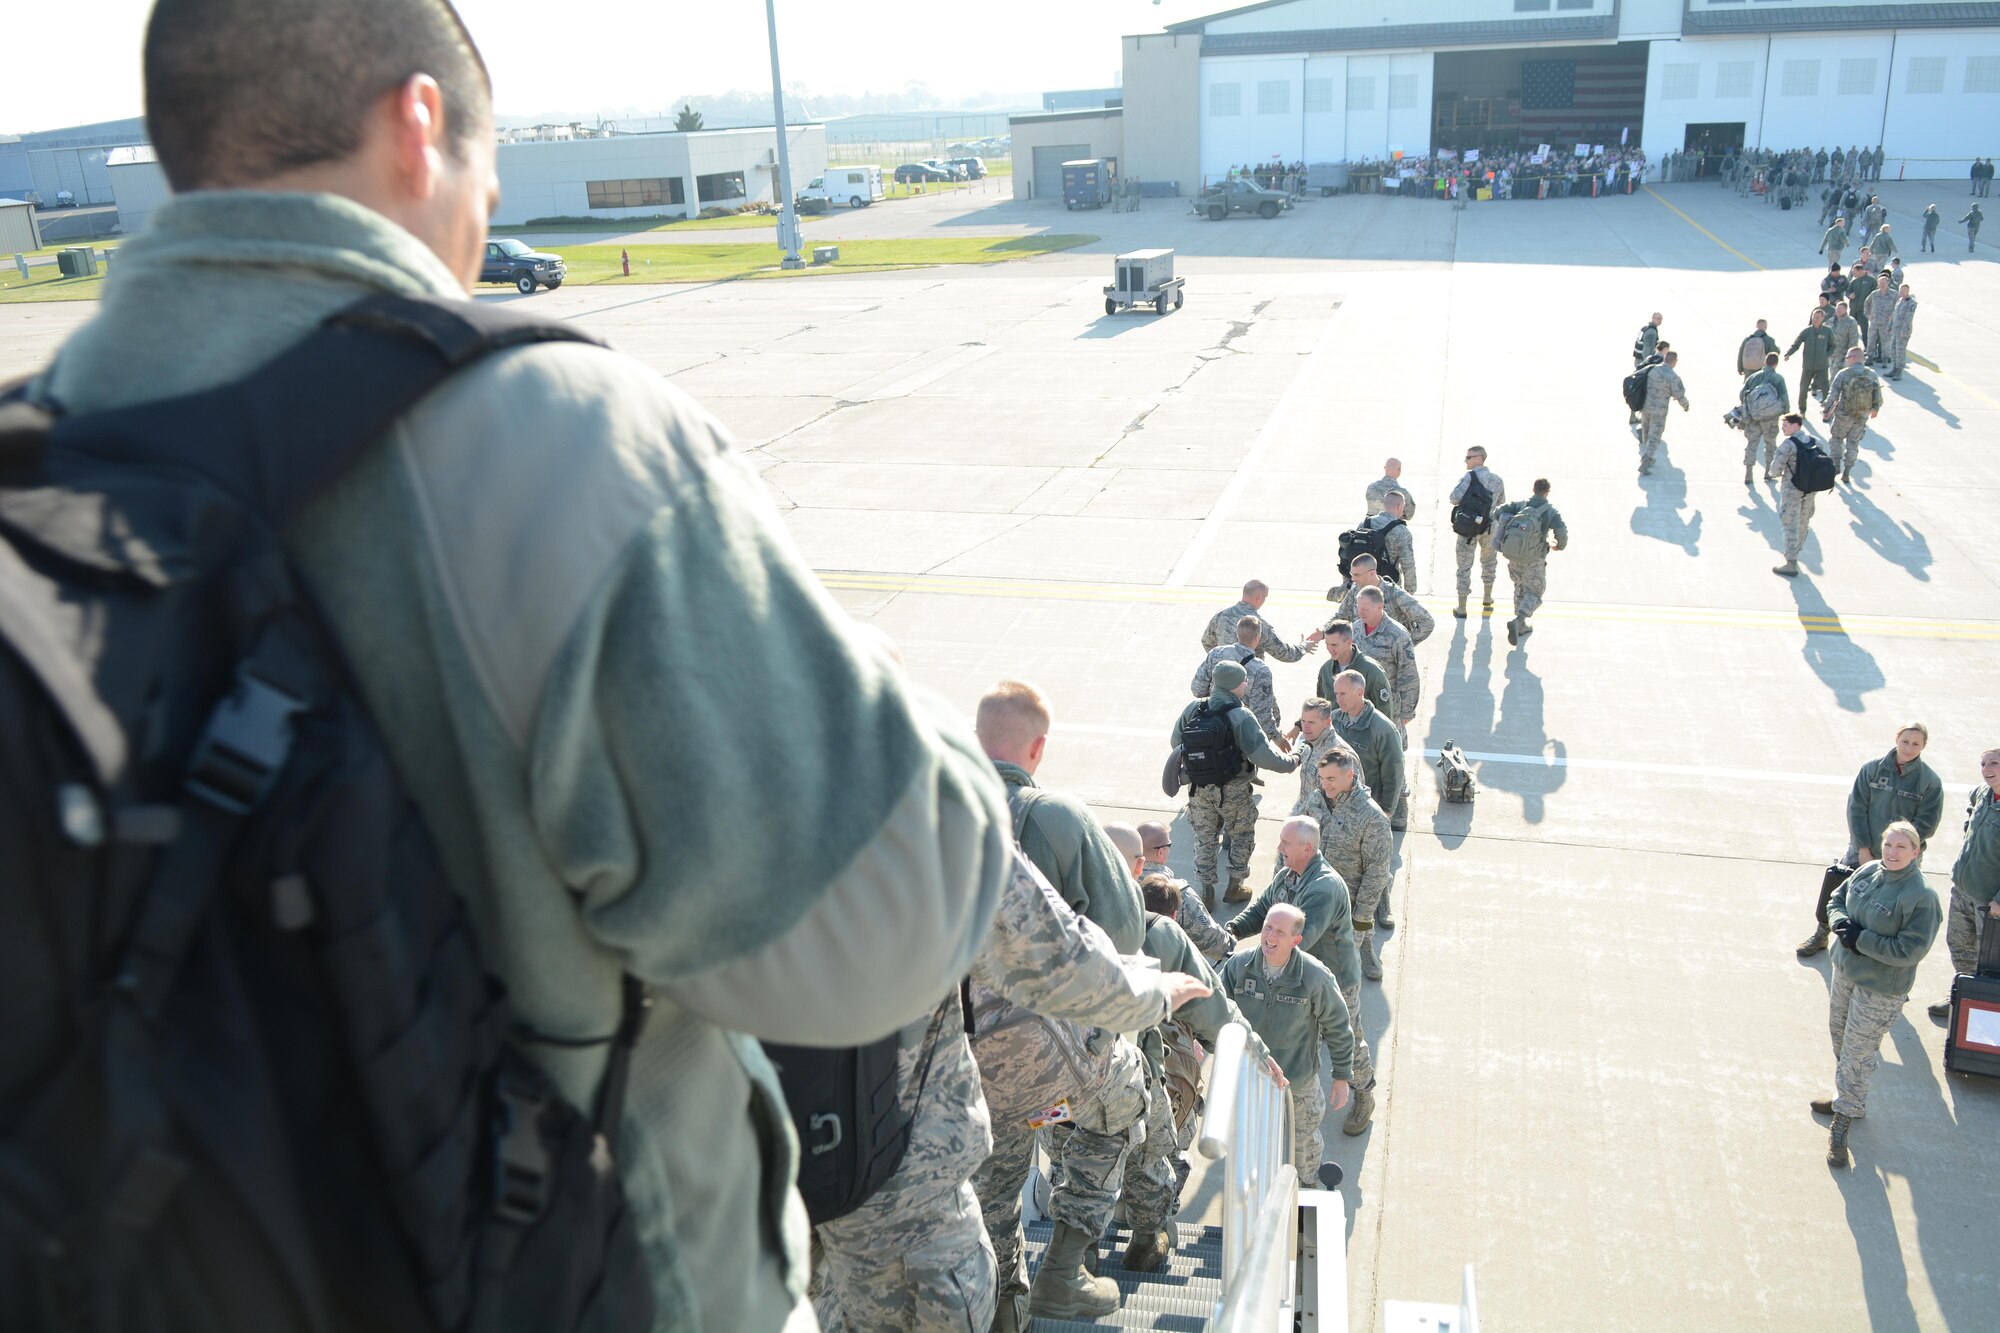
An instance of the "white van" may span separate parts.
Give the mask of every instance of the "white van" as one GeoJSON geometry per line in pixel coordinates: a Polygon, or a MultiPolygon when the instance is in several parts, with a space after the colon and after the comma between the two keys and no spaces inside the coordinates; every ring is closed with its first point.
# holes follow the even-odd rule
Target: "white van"
{"type": "Polygon", "coordinates": [[[828,168],[823,175],[812,179],[798,195],[799,201],[819,200],[829,205],[844,202],[851,207],[860,208],[886,197],[882,169],[878,166],[843,166],[828,168]]]}

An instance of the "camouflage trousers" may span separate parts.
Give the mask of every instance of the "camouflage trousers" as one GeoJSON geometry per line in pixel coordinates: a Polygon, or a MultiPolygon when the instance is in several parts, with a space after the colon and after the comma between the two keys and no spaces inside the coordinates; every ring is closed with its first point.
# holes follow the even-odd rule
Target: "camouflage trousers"
{"type": "Polygon", "coordinates": [[[1885,317],[1872,320],[1867,336],[1866,351],[1867,359],[1872,362],[1886,360],[1887,355],[1889,320],[1885,317]]]}
{"type": "Polygon", "coordinates": [[[1744,433],[1746,442],[1742,465],[1747,469],[1756,464],[1760,444],[1764,469],[1768,474],[1775,459],[1781,417],[1774,416],[1765,422],[1746,421],[1744,433]]]}
{"type": "Polygon", "coordinates": [[[1888,344],[1888,350],[1891,374],[1901,374],[1907,367],[1909,356],[1909,336],[1890,337],[1888,344]]]}
{"type": "Polygon", "coordinates": [[[1460,597],[1469,596],[1471,584],[1470,576],[1476,550],[1481,568],[1483,581],[1489,590],[1497,575],[1498,553],[1492,542],[1492,533],[1475,538],[1456,534],[1456,589],[1460,597]]]}
{"type": "Polygon", "coordinates": [[[1816,496],[1800,492],[1787,481],[1780,483],[1778,513],[1784,537],[1784,558],[1788,561],[1796,561],[1805,547],[1816,502],[1816,496]]]}
{"type": "Polygon", "coordinates": [[[1650,466],[1654,461],[1658,447],[1662,443],[1667,417],[1667,409],[1663,407],[1656,412],[1650,410],[1642,412],[1640,450],[1642,466],[1650,466]]]}
{"type": "Polygon", "coordinates": [[[1831,983],[1829,1025],[1836,1060],[1834,1112],[1854,1118],[1864,1117],[1869,1084],[1880,1060],[1880,1044],[1906,1002],[1906,997],[1888,996],[1845,980],[1836,973],[1831,983]]]}
{"type": "Polygon", "coordinates": [[[1289,1087],[1292,1116],[1294,1163],[1300,1183],[1306,1187],[1319,1188],[1318,1169],[1324,1159],[1325,1151],[1322,1124],[1327,1107],[1327,1100],[1318,1078],[1314,1076],[1291,1082],[1289,1087]]]}
{"type": "MultiPolygon", "coordinates": [[[[1048,1127],[1046,1146],[1053,1161],[1049,1215],[1095,1237],[1103,1233],[1114,1209],[1127,1154],[1146,1133],[1147,1099],[1143,1083],[1111,1088],[1103,1097],[1090,1098],[1078,1121],[1048,1127]]],[[[1028,1174],[1037,1132],[1017,1120],[993,1125],[994,1151],[974,1176],[973,1184],[996,1263],[999,1301],[1004,1301],[1029,1289],[1022,1255],[1021,1196],[1028,1174]]]]}
{"type": "Polygon", "coordinates": [[[1509,559],[1508,570],[1513,590],[1513,603],[1517,616],[1524,620],[1532,615],[1542,604],[1547,585],[1547,559],[1519,561],[1509,559]]]}
{"type": "Polygon", "coordinates": [[[1984,909],[1961,890],[1955,887],[1951,890],[1945,924],[1946,945],[1955,974],[1976,974],[1980,930],[1994,928],[1984,909]]]}
{"type": "Polygon", "coordinates": [[[1366,1040],[1361,1017],[1360,986],[1358,981],[1354,986],[1341,986],[1342,995],[1348,1009],[1352,1031],[1352,1060],[1350,1086],[1355,1092],[1373,1088],[1375,1073],[1370,1049],[1366,1040]]]}
{"type": "Polygon", "coordinates": [[[1197,885],[1212,898],[1217,891],[1217,865],[1220,842],[1226,832],[1229,846],[1229,886],[1247,880],[1254,846],[1257,812],[1253,782],[1247,775],[1223,785],[1194,788],[1188,797],[1187,816],[1196,838],[1195,859],[1197,885]]]}
{"type": "Polygon", "coordinates": [[[1850,471],[1858,458],[1859,446],[1867,428],[1867,418],[1863,416],[1850,417],[1836,413],[1829,432],[1829,453],[1836,457],[1843,473],[1850,471]]]}
{"type": "Polygon", "coordinates": [[[816,1251],[814,1309],[824,1333],[874,1333],[879,1329],[988,1333],[996,1310],[996,1270],[993,1250],[971,1180],[928,1178],[909,1179],[901,1171],[856,1212],[815,1228],[816,1251]]]}
{"type": "Polygon", "coordinates": [[[1144,1124],[1145,1138],[1126,1158],[1123,1179],[1123,1195],[1127,1220],[1134,1235],[1160,1230],[1176,1210],[1179,1181],[1172,1160],[1181,1148],[1172,1102],[1163,1083],[1149,1069],[1148,1078],[1148,1109],[1144,1124]]]}

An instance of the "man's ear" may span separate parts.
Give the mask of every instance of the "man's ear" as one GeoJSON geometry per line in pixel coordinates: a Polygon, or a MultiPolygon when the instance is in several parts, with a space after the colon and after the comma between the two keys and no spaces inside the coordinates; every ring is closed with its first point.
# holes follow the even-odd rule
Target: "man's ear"
{"type": "Polygon", "coordinates": [[[415,199],[428,199],[436,192],[444,168],[445,112],[441,89],[432,76],[420,73],[412,76],[388,95],[389,136],[394,165],[408,195],[415,199]]]}
{"type": "Polygon", "coordinates": [[[1045,753],[1048,737],[1046,733],[1036,737],[1029,748],[1029,756],[1032,762],[1039,763],[1045,753]]]}

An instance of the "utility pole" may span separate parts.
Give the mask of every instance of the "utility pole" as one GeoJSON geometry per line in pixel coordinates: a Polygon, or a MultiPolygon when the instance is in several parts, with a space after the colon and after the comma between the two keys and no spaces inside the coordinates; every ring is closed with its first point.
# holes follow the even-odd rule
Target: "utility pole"
{"type": "Polygon", "coordinates": [[[769,33],[779,195],[778,243],[783,253],[780,266],[785,269],[803,268],[799,222],[791,184],[788,146],[775,19],[775,0],[766,0],[767,26],[769,33]]]}

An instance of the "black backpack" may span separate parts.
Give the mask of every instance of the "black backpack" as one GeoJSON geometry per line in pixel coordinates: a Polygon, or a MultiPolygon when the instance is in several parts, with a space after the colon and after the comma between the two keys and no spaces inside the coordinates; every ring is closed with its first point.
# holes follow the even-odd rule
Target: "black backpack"
{"type": "Polygon", "coordinates": [[[1205,700],[1195,705],[1193,712],[1182,721],[1179,732],[1185,767],[1191,788],[1222,786],[1242,776],[1245,760],[1230,723],[1233,708],[1218,712],[1205,700]]]}
{"type": "Polygon", "coordinates": [[[1836,485],[1838,470],[1831,456],[1816,440],[1802,434],[1792,437],[1795,450],[1791,481],[1794,488],[1807,495],[1832,490],[1836,485]]]}
{"type": "Polygon", "coordinates": [[[1642,410],[1646,400],[1648,382],[1651,366],[1647,365],[1624,377],[1622,383],[1623,398],[1629,409],[1635,412],[1642,410]]]}
{"type": "Polygon", "coordinates": [[[1485,534],[1491,528],[1492,494],[1474,473],[1468,472],[1466,489],[1462,498],[1455,502],[1450,513],[1450,524],[1455,533],[1466,538],[1476,538],[1485,534]]]}
{"type": "Polygon", "coordinates": [[[646,995],[628,979],[618,1031],[561,1043],[521,1029],[481,959],[468,919],[277,534],[399,415],[457,369],[497,347],[580,335],[494,308],[380,297],[352,306],[244,381],[161,402],[64,418],[17,397],[0,404],[0,1052],[0,1328],[46,1330],[416,1330],[639,1333],[653,1325],[652,1286],[611,1153],[646,995]],[[519,1049],[530,1042],[610,1048],[599,1106],[585,1117],[519,1049]]]}
{"type": "Polygon", "coordinates": [[[1341,533],[1338,539],[1338,571],[1343,580],[1347,579],[1353,556],[1366,552],[1376,559],[1378,572],[1382,577],[1401,583],[1400,567],[1388,552],[1387,534],[1396,527],[1406,526],[1405,520],[1397,519],[1378,528],[1367,521],[1355,528],[1341,533]]]}

